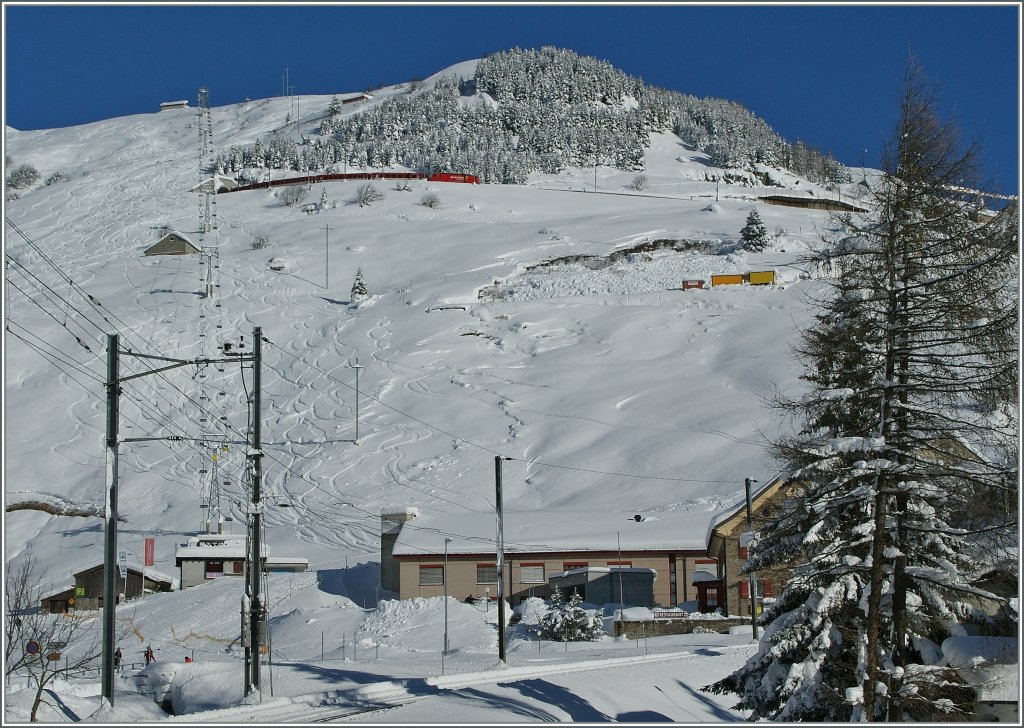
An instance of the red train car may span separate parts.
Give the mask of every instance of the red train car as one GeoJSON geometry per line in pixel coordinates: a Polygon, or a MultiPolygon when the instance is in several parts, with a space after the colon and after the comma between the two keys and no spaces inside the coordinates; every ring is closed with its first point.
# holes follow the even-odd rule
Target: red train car
{"type": "Polygon", "coordinates": [[[450,173],[434,173],[429,177],[429,181],[438,182],[450,182],[461,183],[480,184],[479,176],[474,175],[450,173]]]}

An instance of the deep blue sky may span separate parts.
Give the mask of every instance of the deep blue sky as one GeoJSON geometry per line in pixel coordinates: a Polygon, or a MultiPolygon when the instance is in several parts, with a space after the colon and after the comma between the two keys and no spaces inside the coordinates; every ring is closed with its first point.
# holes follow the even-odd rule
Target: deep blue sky
{"type": "Polygon", "coordinates": [[[1019,182],[1020,15],[1018,5],[804,6],[731,7],[727,6],[424,6],[22,6],[5,3],[5,122],[18,129],[51,128],[155,110],[162,101],[187,98],[194,105],[198,86],[209,87],[211,107],[281,94],[285,67],[296,95],[344,93],[428,76],[449,65],[515,47],[558,46],[603,59],[649,83],[688,94],[721,97],[742,103],[791,141],[800,138],[851,165],[877,164],[882,140],[893,127],[908,51],[917,55],[927,76],[938,84],[966,135],[983,137],[987,172],[997,189],[1016,193],[1019,182]]]}

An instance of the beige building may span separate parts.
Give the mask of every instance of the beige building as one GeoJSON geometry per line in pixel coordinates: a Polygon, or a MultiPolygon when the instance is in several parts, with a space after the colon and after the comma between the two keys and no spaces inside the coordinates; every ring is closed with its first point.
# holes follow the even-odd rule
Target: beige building
{"type": "MultiPolygon", "coordinates": [[[[648,569],[654,571],[653,604],[666,607],[696,601],[695,572],[715,569],[714,561],[708,558],[705,541],[712,510],[646,512],[507,512],[503,514],[504,568],[504,594],[513,606],[529,596],[548,597],[551,576],[586,567],[648,569]]],[[[399,599],[448,595],[459,599],[497,597],[496,517],[484,517],[470,523],[463,515],[424,511],[414,508],[399,508],[382,511],[381,587],[396,592],[399,599]]]]}
{"type": "MultiPolygon", "coordinates": [[[[175,550],[175,565],[180,568],[180,584],[182,589],[198,585],[208,580],[228,576],[244,577],[247,555],[247,544],[245,535],[233,534],[200,534],[191,538],[175,550]]],[[[265,572],[302,572],[308,568],[308,560],[301,558],[269,556],[269,548],[264,542],[261,546],[261,558],[265,572]]]]}
{"type": "MultiPolygon", "coordinates": [[[[746,499],[713,518],[709,526],[707,552],[717,565],[716,580],[709,579],[702,584],[702,588],[717,591],[715,602],[726,614],[747,616],[751,615],[750,584],[749,575],[739,573],[748,556],[748,543],[744,535],[748,531],[746,499]]],[[[753,531],[758,532],[771,514],[781,505],[789,490],[782,478],[776,478],[752,492],[753,531]]],[[[762,608],[766,600],[771,600],[780,593],[789,574],[788,570],[773,570],[756,573],[758,606],[762,608]]]]}

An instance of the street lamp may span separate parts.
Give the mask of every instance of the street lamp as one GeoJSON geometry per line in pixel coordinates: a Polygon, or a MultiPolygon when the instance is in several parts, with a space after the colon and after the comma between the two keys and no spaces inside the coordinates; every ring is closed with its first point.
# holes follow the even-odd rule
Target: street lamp
{"type": "Polygon", "coordinates": [[[357,446],[359,443],[359,373],[363,366],[357,363],[351,366],[355,371],[355,437],[354,441],[357,446]]]}
{"type": "Polygon", "coordinates": [[[454,539],[446,537],[444,543],[443,581],[444,591],[444,647],[443,651],[446,656],[449,650],[448,621],[448,601],[447,578],[448,550],[448,544],[454,539]]]}

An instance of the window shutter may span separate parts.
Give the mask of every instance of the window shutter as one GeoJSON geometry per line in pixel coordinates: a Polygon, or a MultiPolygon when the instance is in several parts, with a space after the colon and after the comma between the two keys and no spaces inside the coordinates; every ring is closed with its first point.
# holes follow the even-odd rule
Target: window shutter
{"type": "Polygon", "coordinates": [[[419,566],[419,585],[423,586],[432,585],[442,585],[444,582],[444,573],[443,566],[425,565],[419,566]]]}
{"type": "Polygon", "coordinates": [[[520,569],[520,581],[523,583],[545,583],[544,574],[544,564],[532,564],[530,565],[522,565],[520,569]]]}
{"type": "Polygon", "coordinates": [[[749,581],[745,580],[741,580],[739,584],[739,590],[741,598],[749,598],[749,581]]]}
{"type": "Polygon", "coordinates": [[[745,547],[738,547],[738,554],[739,558],[744,559],[748,558],[748,549],[745,547]]]}
{"type": "Polygon", "coordinates": [[[773,596],[771,580],[765,579],[762,583],[762,597],[771,597],[773,596]]]}

